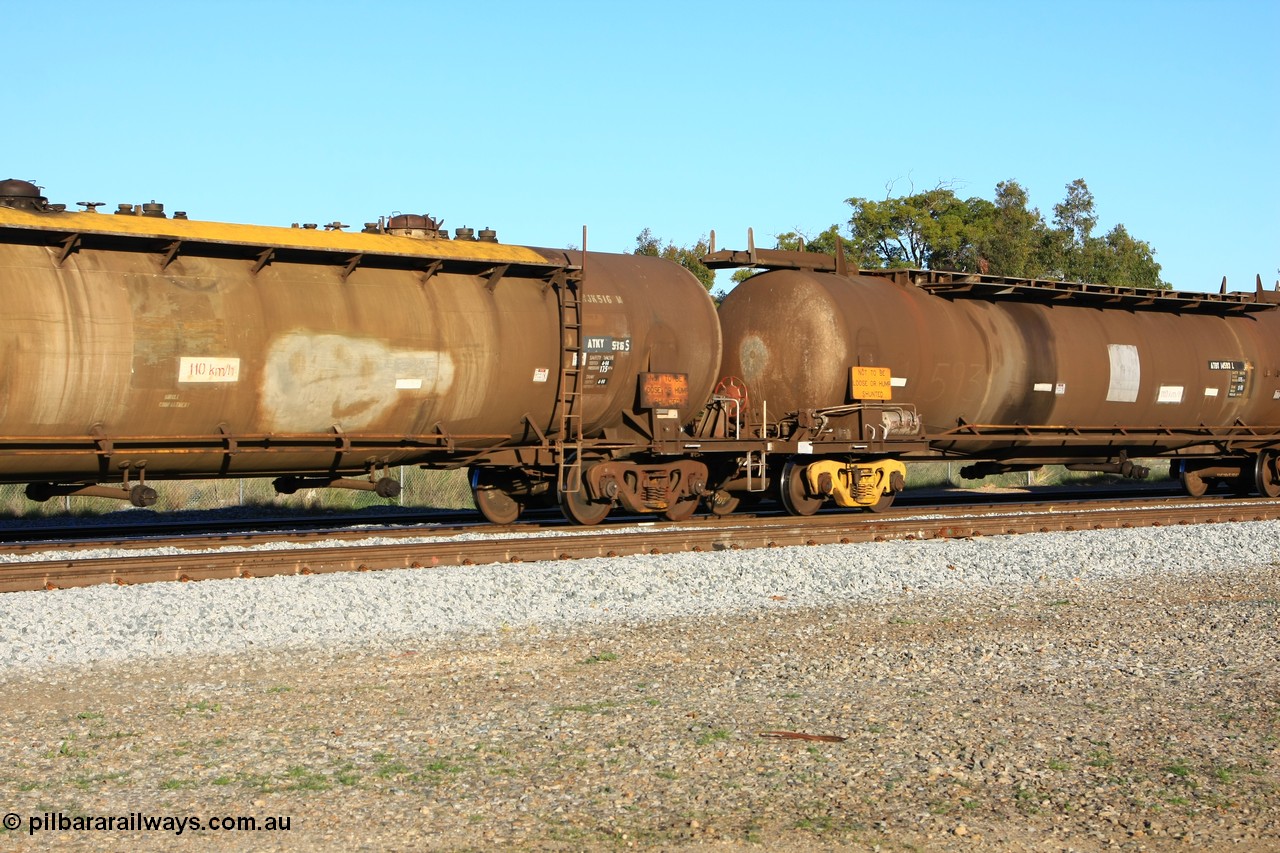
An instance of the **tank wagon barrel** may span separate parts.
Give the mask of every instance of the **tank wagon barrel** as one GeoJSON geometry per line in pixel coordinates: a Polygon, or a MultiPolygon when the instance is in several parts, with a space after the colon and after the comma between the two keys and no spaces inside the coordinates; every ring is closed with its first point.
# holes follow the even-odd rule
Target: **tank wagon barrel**
{"type": "Polygon", "coordinates": [[[771,467],[792,510],[811,511],[827,496],[845,505],[883,506],[892,493],[886,459],[939,457],[974,460],[964,474],[976,476],[1055,463],[1077,469],[1146,476],[1134,458],[1169,456],[1191,494],[1204,493],[1208,480],[1230,480],[1237,489],[1280,495],[1275,458],[1280,431],[1280,292],[1266,291],[1213,294],[1150,290],[917,270],[842,271],[831,255],[754,250],[717,252],[704,261],[714,267],[753,266],[766,270],[741,283],[722,303],[723,372],[735,376],[752,399],[766,400],[776,419],[761,426],[761,433],[787,439],[793,454],[771,467]],[[868,444],[868,414],[887,414],[893,406],[918,418],[918,429],[899,432],[900,448],[868,444]],[[872,480],[886,485],[855,500],[852,483],[872,480]]]}
{"type": "Polygon", "coordinates": [[[652,418],[636,397],[643,378],[654,372],[679,373],[689,393],[670,413],[676,426],[691,418],[717,376],[720,337],[713,303],[694,277],[677,265],[654,258],[501,245],[492,231],[463,229],[451,240],[432,217],[400,214],[350,234],[342,226],[285,228],[206,222],[165,214],[161,204],[121,205],[115,216],[50,205],[33,183],[0,181],[0,283],[6,299],[0,322],[4,385],[0,408],[0,481],[31,483],[30,496],[105,492],[96,482],[120,481],[116,494],[144,504],[155,498],[145,481],[169,478],[279,476],[282,490],[317,484],[358,485],[391,492],[384,471],[400,464],[521,470],[528,489],[582,473],[575,459],[602,446],[633,444],[652,418]]]}

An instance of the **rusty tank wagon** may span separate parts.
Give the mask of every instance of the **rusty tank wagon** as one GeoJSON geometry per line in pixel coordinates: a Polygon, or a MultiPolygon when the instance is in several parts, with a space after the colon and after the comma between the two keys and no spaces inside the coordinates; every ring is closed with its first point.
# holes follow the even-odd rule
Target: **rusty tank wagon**
{"type": "Polygon", "coordinates": [[[1200,496],[1216,481],[1227,481],[1237,492],[1280,496],[1280,293],[1263,290],[1260,278],[1253,293],[1217,294],[1151,290],[915,270],[847,270],[838,256],[754,249],[714,253],[704,261],[715,268],[747,266],[764,270],[739,285],[721,305],[724,387],[736,389],[734,407],[743,410],[737,434],[772,446],[767,460],[760,451],[744,451],[713,486],[727,505],[768,487],[792,513],[809,514],[829,500],[842,506],[884,509],[904,486],[904,459],[970,459],[962,475],[971,478],[1059,463],[1077,469],[1146,477],[1136,458],[1169,457],[1188,494],[1200,496]]]}
{"type": "Polygon", "coordinates": [[[697,280],[678,265],[657,258],[503,245],[490,230],[457,229],[453,239],[429,216],[397,215],[348,233],[341,224],[284,228],[197,221],[154,204],[121,205],[113,215],[52,205],[33,183],[0,181],[0,338],[3,392],[0,396],[0,481],[26,484],[33,500],[69,494],[122,497],[141,507],[155,502],[154,481],[172,478],[275,476],[282,492],[310,486],[346,486],[394,496],[399,484],[386,473],[395,466],[472,467],[476,502],[488,519],[510,522],[527,502],[562,496],[574,515],[586,469],[605,461],[613,497],[658,511],[690,512],[706,479],[705,466],[693,460],[645,456],[653,437],[676,433],[696,415],[718,374],[720,340],[715,305],[697,280]],[[680,387],[659,406],[643,405],[639,389],[677,377],[680,387]]]}
{"type": "Polygon", "coordinates": [[[704,504],[717,515],[771,496],[793,514],[811,514],[825,504],[884,511],[906,486],[907,465],[920,460],[963,459],[967,477],[1053,465],[1142,477],[1142,458],[1167,457],[1188,493],[1199,496],[1216,484],[1280,498],[1280,292],[1203,294],[912,270],[850,270],[841,255],[759,250],[710,252],[707,266],[758,268],[717,308],[697,279],[678,265],[658,258],[501,244],[490,229],[448,232],[430,215],[396,214],[351,233],[341,223],[285,228],[198,221],[154,203],[120,206],[113,215],[50,204],[33,183],[0,181],[0,357],[0,482],[25,483],[32,499],[75,494],[118,497],[143,507],[155,501],[153,483],[163,479],[272,476],[280,491],[334,486],[397,494],[392,466],[468,467],[477,508],[491,522],[512,523],[527,507],[555,504],[575,523],[597,524],[616,507],[680,521],[704,504]]]}

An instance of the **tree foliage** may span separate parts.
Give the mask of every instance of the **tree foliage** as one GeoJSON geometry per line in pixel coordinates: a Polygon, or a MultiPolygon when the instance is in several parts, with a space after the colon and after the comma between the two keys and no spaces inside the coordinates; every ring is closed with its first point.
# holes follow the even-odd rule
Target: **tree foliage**
{"type": "MultiPolygon", "coordinates": [[[[835,224],[813,237],[797,230],[776,235],[777,249],[834,254],[842,249],[850,268],[919,268],[1017,277],[1089,282],[1119,286],[1169,288],[1160,278],[1161,268],[1149,243],[1132,237],[1121,223],[1102,236],[1095,236],[1098,220],[1094,197],[1083,178],[1068,183],[1063,201],[1053,206],[1053,220],[1048,223],[1038,209],[1031,207],[1028,192],[1014,179],[997,183],[992,201],[977,196],[962,200],[949,185],[880,200],[853,197],[845,201],[853,208],[845,233],[835,224]]],[[[689,269],[711,292],[716,275],[700,262],[709,249],[705,236],[689,247],[661,241],[647,227],[637,236],[635,253],[667,258],[689,269]]],[[[733,273],[732,280],[740,283],[757,271],[742,268],[733,273]]]]}
{"type": "Polygon", "coordinates": [[[705,236],[700,238],[692,247],[680,246],[669,242],[665,243],[653,235],[650,229],[646,227],[636,238],[636,248],[633,254],[661,257],[676,262],[691,272],[710,293],[715,283],[715,273],[704,265],[701,259],[709,253],[709,245],[705,236]]]}
{"type": "MultiPolygon", "coordinates": [[[[1160,269],[1149,243],[1133,238],[1121,223],[1101,238],[1093,234],[1098,222],[1094,197],[1083,178],[1067,184],[1065,200],[1054,206],[1053,224],[1047,224],[1038,210],[1030,207],[1028,193],[1014,180],[997,184],[993,201],[975,197],[961,200],[947,184],[904,196],[890,196],[881,201],[854,197],[847,200],[853,211],[848,223],[851,260],[864,267],[909,267],[1145,287],[1168,287],[1159,277],[1160,269]]],[[[777,235],[780,248],[794,244],[795,233],[777,235]]]]}

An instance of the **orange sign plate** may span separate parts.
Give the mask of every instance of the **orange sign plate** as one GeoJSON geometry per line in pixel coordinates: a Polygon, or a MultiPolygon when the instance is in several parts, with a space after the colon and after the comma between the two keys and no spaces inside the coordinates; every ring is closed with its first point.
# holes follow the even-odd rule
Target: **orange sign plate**
{"type": "Polygon", "coordinates": [[[640,385],[640,408],[675,408],[684,407],[689,404],[689,394],[688,375],[676,373],[641,373],[639,377],[640,385]]]}
{"type": "Polygon", "coordinates": [[[891,370],[886,367],[868,367],[856,366],[851,368],[851,377],[852,399],[857,400],[867,400],[888,401],[892,399],[891,370]]]}

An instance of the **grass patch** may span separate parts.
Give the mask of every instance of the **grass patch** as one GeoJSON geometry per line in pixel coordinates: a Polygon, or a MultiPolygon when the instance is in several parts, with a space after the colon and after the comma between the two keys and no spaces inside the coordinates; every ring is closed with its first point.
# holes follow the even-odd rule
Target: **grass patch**
{"type": "Polygon", "coordinates": [[[182,708],[175,708],[175,712],[180,716],[184,716],[191,711],[207,714],[212,714],[221,711],[222,707],[220,703],[216,703],[205,700],[201,700],[197,702],[187,702],[182,708]]]}
{"type": "MultiPolygon", "coordinates": [[[[1068,471],[1062,466],[1050,465],[1028,472],[1017,472],[970,480],[960,476],[960,471],[969,463],[959,461],[955,462],[928,462],[907,464],[907,488],[942,488],[951,487],[967,489],[1090,486],[1111,483],[1122,485],[1131,482],[1118,475],[1068,471]]],[[[1149,480],[1155,481],[1168,478],[1168,460],[1146,460],[1142,463],[1151,469],[1149,480]]]]}
{"type": "Polygon", "coordinates": [[[46,753],[46,758],[53,758],[57,757],[68,758],[83,758],[88,756],[88,751],[79,747],[75,744],[77,736],[74,733],[67,738],[62,740],[57,750],[46,753]]]}
{"type": "Polygon", "coordinates": [[[300,765],[296,765],[289,768],[286,772],[288,783],[283,790],[298,791],[326,791],[330,786],[329,780],[324,774],[318,773],[300,765]]]}
{"type": "Polygon", "coordinates": [[[817,834],[822,834],[830,831],[834,825],[834,819],[826,814],[813,817],[808,817],[798,820],[793,824],[794,828],[817,834]]]}
{"type": "Polygon", "coordinates": [[[616,707],[616,703],[611,701],[605,701],[597,703],[588,703],[577,705],[561,706],[554,710],[554,713],[558,715],[569,712],[591,714],[604,713],[608,713],[612,708],[616,707]]]}
{"type": "Polygon", "coordinates": [[[1026,814],[1038,814],[1040,810],[1038,803],[1040,799],[1037,792],[1030,788],[1019,786],[1015,791],[1015,799],[1017,807],[1020,811],[1026,814]]]}
{"type": "MultiPolygon", "coordinates": [[[[148,480],[158,491],[158,502],[150,510],[154,512],[205,511],[244,506],[285,510],[345,512],[369,507],[398,506],[443,509],[474,509],[467,469],[436,471],[404,466],[394,472],[402,487],[402,494],[396,499],[379,498],[373,492],[342,489],[303,489],[293,495],[279,495],[272,486],[273,478],[182,480],[148,480]]],[[[33,517],[90,517],[131,510],[124,502],[107,498],[57,498],[41,503],[25,498],[25,486],[21,484],[0,484],[0,516],[16,518],[33,517]]],[[[119,487],[119,481],[104,484],[119,487]]]]}
{"type": "Polygon", "coordinates": [[[126,771],[97,774],[75,778],[71,783],[82,790],[87,790],[92,787],[101,785],[104,783],[128,778],[130,774],[126,771]]]}
{"type": "Polygon", "coordinates": [[[700,746],[708,745],[713,743],[730,740],[732,736],[730,732],[726,729],[714,729],[704,733],[697,738],[695,743],[700,746]]]}
{"type": "Polygon", "coordinates": [[[1089,753],[1089,766],[1103,768],[1111,767],[1114,763],[1114,759],[1108,749],[1095,749],[1089,753]]]}
{"type": "Polygon", "coordinates": [[[411,774],[413,770],[408,766],[399,762],[389,762],[381,766],[375,771],[375,775],[382,779],[390,779],[411,774]]]}
{"type": "Polygon", "coordinates": [[[610,652],[603,652],[598,654],[593,654],[580,662],[584,664],[594,664],[604,662],[610,662],[618,660],[618,656],[614,653],[610,652]]]}
{"type": "Polygon", "coordinates": [[[454,774],[463,772],[463,767],[452,763],[446,759],[436,759],[426,764],[424,769],[430,773],[438,774],[445,773],[454,774]]]}

